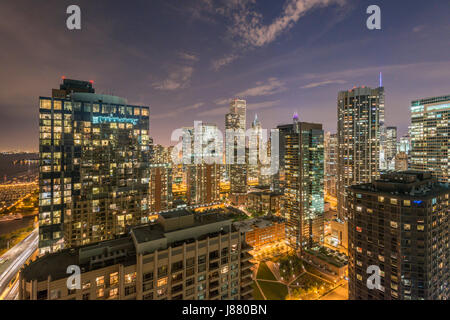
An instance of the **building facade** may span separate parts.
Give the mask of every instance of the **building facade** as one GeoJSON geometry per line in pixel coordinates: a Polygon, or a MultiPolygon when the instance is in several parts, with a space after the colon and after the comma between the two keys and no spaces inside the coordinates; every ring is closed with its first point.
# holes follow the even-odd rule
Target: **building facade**
{"type": "Polygon", "coordinates": [[[150,190],[149,195],[149,200],[150,212],[154,213],[155,212],[166,211],[172,208],[173,204],[172,181],[172,168],[171,164],[167,163],[163,163],[161,164],[151,164],[149,170],[150,168],[150,177],[149,186],[150,190]]]}
{"type": "Polygon", "coordinates": [[[244,236],[245,242],[253,248],[257,249],[263,246],[268,245],[274,244],[278,242],[285,241],[286,234],[285,227],[285,220],[279,217],[271,216],[267,216],[265,217],[238,222],[232,223],[244,236]]]}
{"type": "Polygon", "coordinates": [[[226,163],[228,175],[230,183],[230,193],[237,196],[247,194],[247,165],[245,148],[246,132],[246,100],[235,99],[230,102],[230,112],[225,117],[225,123],[226,135],[225,139],[226,145],[226,163]]]}
{"type": "Polygon", "coordinates": [[[338,163],[338,141],[337,134],[331,134],[330,132],[326,132],[324,139],[324,182],[325,194],[332,197],[337,198],[337,177],[338,169],[337,171],[338,163]]]}
{"type": "Polygon", "coordinates": [[[103,241],[126,232],[126,228],[144,222],[149,212],[148,197],[149,172],[148,167],[150,154],[149,145],[149,107],[128,105],[125,99],[113,96],[96,94],[91,82],[64,79],[59,89],[53,89],[52,97],[40,97],[39,115],[40,119],[40,168],[39,183],[40,187],[39,212],[39,248],[41,253],[57,251],[65,247],[70,247],[103,241]]]}
{"type": "Polygon", "coordinates": [[[435,97],[413,101],[411,104],[411,125],[410,129],[411,145],[411,169],[415,170],[430,171],[442,183],[450,183],[450,171],[449,167],[450,157],[450,145],[449,141],[450,131],[450,95],[445,96],[435,97]]]}
{"type": "Polygon", "coordinates": [[[346,187],[354,184],[370,182],[379,176],[380,158],[380,141],[381,129],[384,125],[384,88],[380,87],[376,89],[372,89],[367,87],[360,87],[345,91],[338,92],[338,123],[337,128],[339,154],[338,159],[338,216],[341,218],[347,217],[345,205],[346,187]]]}
{"type": "Polygon", "coordinates": [[[355,300],[447,300],[449,296],[449,227],[449,188],[437,182],[430,174],[425,172],[407,171],[382,175],[380,179],[368,184],[362,184],[349,187],[348,205],[349,213],[349,298],[355,300]],[[370,266],[380,269],[380,286],[370,289],[366,282],[374,271],[367,272],[370,266]]]}
{"type": "Polygon", "coordinates": [[[184,165],[186,172],[186,177],[187,189],[186,194],[188,205],[204,205],[216,202],[220,200],[220,173],[221,159],[220,155],[222,146],[218,134],[217,126],[213,124],[201,123],[197,123],[195,128],[185,128],[185,135],[183,138],[183,158],[188,161],[184,165]]]}
{"type": "Polygon", "coordinates": [[[278,126],[279,130],[284,132],[279,137],[285,141],[279,143],[284,146],[284,185],[283,208],[282,214],[286,219],[286,241],[292,247],[300,250],[304,247],[310,247],[315,243],[323,243],[324,233],[324,134],[321,124],[299,122],[298,118],[294,118],[294,123],[287,126],[278,126]]]}
{"type": "MultiPolygon", "coordinates": [[[[252,265],[249,261],[251,247],[246,244],[240,233],[232,225],[232,220],[214,212],[207,214],[196,214],[186,210],[176,210],[160,214],[156,223],[133,228],[130,234],[121,238],[70,250],[65,250],[39,258],[23,268],[19,278],[19,300],[26,300],[248,300],[252,300],[252,265]],[[79,289],[67,286],[68,277],[66,270],[70,265],[78,265],[81,270],[79,289]]],[[[77,285],[74,281],[69,285],[77,285]]]]}

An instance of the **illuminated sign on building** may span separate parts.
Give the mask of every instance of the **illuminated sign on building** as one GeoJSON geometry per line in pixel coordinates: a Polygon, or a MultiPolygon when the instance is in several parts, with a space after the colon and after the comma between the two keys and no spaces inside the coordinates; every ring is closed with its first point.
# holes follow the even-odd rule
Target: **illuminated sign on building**
{"type": "Polygon", "coordinates": [[[137,125],[138,123],[138,119],[128,118],[109,117],[99,116],[94,116],[92,120],[93,125],[94,124],[105,123],[130,123],[134,125],[137,125]]]}

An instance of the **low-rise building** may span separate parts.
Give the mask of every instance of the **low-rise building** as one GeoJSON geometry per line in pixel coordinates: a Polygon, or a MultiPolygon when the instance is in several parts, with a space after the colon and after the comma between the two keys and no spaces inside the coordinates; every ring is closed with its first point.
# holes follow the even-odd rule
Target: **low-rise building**
{"type": "Polygon", "coordinates": [[[240,231],[244,236],[246,243],[251,246],[257,249],[258,248],[265,245],[282,241],[284,241],[286,236],[285,225],[285,220],[279,217],[273,216],[264,216],[266,217],[247,220],[242,221],[233,223],[234,227],[240,231]]]}
{"type": "Polygon", "coordinates": [[[134,300],[187,300],[252,299],[252,265],[249,261],[251,247],[246,244],[241,234],[232,224],[230,217],[216,212],[197,214],[185,209],[180,209],[161,213],[156,223],[132,228],[128,236],[78,248],[67,249],[57,253],[45,255],[25,266],[20,273],[19,284],[19,298],[26,300],[106,300],[115,299],[134,300]],[[66,273],[69,267],[73,270],[79,267],[81,272],[79,289],[73,289],[67,284],[70,274],[66,273]]]}

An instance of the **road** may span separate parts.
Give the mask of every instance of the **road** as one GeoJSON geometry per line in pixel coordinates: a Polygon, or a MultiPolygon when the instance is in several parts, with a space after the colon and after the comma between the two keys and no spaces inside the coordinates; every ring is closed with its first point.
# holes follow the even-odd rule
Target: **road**
{"type": "Polygon", "coordinates": [[[15,283],[11,289],[9,286],[10,281],[14,278],[25,263],[35,252],[38,247],[38,229],[35,229],[32,233],[19,243],[4,254],[0,259],[6,260],[6,262],[0,265],[0,300],[7,299],[17,295],[18,289],[18,282],[15,283]]]}
{"type": "Polygon", "coordinates": [[[330,292],[320,298],[319,300],[348,300],[348,282],[344,280],[344,281],[340,283],[342,284],[330,292]]]}

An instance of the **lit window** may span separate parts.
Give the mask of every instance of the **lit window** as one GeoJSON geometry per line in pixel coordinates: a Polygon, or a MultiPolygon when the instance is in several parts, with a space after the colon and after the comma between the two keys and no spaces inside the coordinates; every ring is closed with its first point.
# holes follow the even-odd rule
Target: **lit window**
{"type": "Polygon", "coordinates": [[[119,279],[118,272],[117,272],[110,274],[110,285],[113,285],[118,283],[119,281],[119,279]]]}
{"type": "Polygon", "coordinates": [[[128,284],[133,282],[134,280],[135,282],[136,276],[136,272],[131,273],[127,274],[125,276],[125,283],[128,284]]]}
{"type": "Polygon", "coordinates": [[[96,282],[97,286],[103,286],[104,284],[104,276],[101,276],[96,278],[96,282]]]}
{"type": "Polygon", "coordinates": [[[380,196],[378,198],[379,203],[380,202],[384,202],[384,197],[380,196]]]}
{"type": "Polygon", "coordinates": [[[166,285],[167,285],[168,278],[166,277],[162,278],[157,281],[157,286],[160,287],[166,285]]]}

